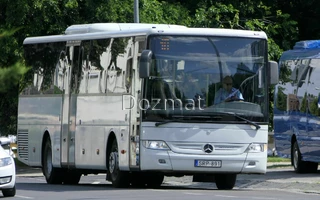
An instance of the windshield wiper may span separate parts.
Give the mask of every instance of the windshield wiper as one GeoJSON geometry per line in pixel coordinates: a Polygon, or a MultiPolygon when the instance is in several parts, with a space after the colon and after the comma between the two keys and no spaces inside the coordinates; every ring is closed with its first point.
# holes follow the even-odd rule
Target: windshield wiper
{"type": "MultiPolygon", "coordinates": [[[[221,112],[221,114],[225,114],[232,115],[237,118],[242,120],[248,123],[249,124],[250,124],[256,127],[256,131],[257,130],[261,128],[260,125],[259,125],[256,123],[252,121],[240,116],[237,114],[233,112],[221,112]]],[[[220,113],[219,111],[218,113],[220,113]]]]}
{"type": "Polygon", "coordinates": [[[215,120],[219,120],[223,117],[217,116],[194,116],[190,115],[192,116],[172,116],[174,119],[162,121],[163,122],[157,122],[156,121],[155,126],[159,126],[165,124],[175,122],[189,122],[191,121],[186,121],[186,119],[189,120],[195,120],[203,122],[205,122],[207,121],[203,121],[203,120],[207,120],[208,123],[208,120],[212,121],[215,120]]]}
{"type": "MultiPolygon", "coordinates": [[[[209,119],[207,120],[221,119],[221,117],[219,116],[174,116],[179,119],[174,119],[162,121],[160,122],[156,122],[155,125],[157,127],[164,124],[176,122],[185,122],[187,121],[181,119],[185,119],[193,119],[191,118],[198,119],[209,119]]],[[[231,115],[248,123],[256,127],[256,130],[260,129],[262,127],[256,123],[243,117],[242,117],[235,113],[231,112],[216,112],[216,114],[224,114],[231,115]]]]}
{"type": "Polygon", "coordinates": [[[183,120],[177,119],[173,119],[171,120],[167,120],[159,122],[156,122],[155,125],[157,127],[164,124],[175,122],[183,122],[183,120]]]}

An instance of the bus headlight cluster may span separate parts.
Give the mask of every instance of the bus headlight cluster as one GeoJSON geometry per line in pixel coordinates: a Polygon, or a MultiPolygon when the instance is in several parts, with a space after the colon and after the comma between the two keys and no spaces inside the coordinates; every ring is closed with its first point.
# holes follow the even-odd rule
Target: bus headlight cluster
{"type": "Polygon", "coordinates": [[[247,149],[247,151],[251,153],[255,153],[264,152],[267,148],[267,144],[261,144],[253,143],[249,145],[247,149]]]}
{"type": "Polygon", "coordinates": [[[169,148],[167,144],[163,141],[157,141],[145,140],[143,141],[142,142],[142,143],[144,147],[149,149],[164,150],[169,150],[169,148]]]}

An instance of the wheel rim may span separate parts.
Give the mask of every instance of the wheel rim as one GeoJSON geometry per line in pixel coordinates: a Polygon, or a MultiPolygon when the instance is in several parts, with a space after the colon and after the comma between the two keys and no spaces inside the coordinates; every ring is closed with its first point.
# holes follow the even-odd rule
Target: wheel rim
{"type": "Polygon", "coordinates": [[[296,168],[297,170],[298,164],[299,153],[297,147],[294,147],[293,158],[293,160],[294,168],[296,168]]]}
{"type": "Polygon", "coordinates": [[[50,148],[47,152],[46,168],[47,170],[48,175],[49,177],[52,171],[52,157],[50,148]]]}
{"type": "Polygon", "coordinates": [[[116,171],[116,169],[118,165],[118,156],[116,152],[111,152],[109,159],[109,169],[110,173],[114,174],[116,171]]]}

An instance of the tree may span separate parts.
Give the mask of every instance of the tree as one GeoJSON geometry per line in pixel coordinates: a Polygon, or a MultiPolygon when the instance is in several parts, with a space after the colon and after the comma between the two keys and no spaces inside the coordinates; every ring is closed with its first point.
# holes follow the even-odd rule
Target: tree
{"type": "MultiPolygon", "coordinates": [[[[15,120],[17,113],[17,104],[18,84],[21,77],[28,69],[24,65],[22,61],[15,61],[18,59],[9,55],[7,59],[10,62],[7,66],[3,57],[2,58],[0,64],[0,107],[2,108],[0,114],[0,122],[1,126],[0,131],[1,135],[15,134],[16,126],[15,120]],[[12,64],[12,62],[16,62],[12,64]]],[[[11,31],[3,31],[0,35],[0,45],[6,46],[7,43],[12,41],[12,36],[15,32],[15,30],[11,31]]]]}
{"type": "Polygon", "coordinates": [[[297,22],[296,28],[296,32],[298,37],[293,39],[294,40],[289,41],[287,41],[291,43],[291,47],[299,40],[306,40],[319,39],[320,37],[320,24],[318,23],[320,16],[320,1],[316,0],[310,0],[306,1],[300,0],[282,1],[278,0],[273,2],[277,8],[282,10],[284,12],[290,14],[290,19],[293,20],[297,22]]]}

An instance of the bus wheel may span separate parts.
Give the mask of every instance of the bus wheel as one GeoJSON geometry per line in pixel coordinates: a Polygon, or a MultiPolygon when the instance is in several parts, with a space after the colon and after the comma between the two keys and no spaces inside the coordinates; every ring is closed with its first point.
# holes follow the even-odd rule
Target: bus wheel
{"type": "Polygon", "coordinates": [[[107,179],[109,179],[114,187],[119,188],[128,187],[130,182],[129,181],[129,176],[128,172],[121,171],[119,168],[118,151],[117,141],[115,139],[112,144],[111,150],[108,153],[108,169],[107,167],[108,172],[106,173],[111,177],[107,179]]]}
{"type": "Polygon", "coordinates": [[[233,189],[233,186],[234,188],[236,182],[237,174],[217,174],[216,176],[215,174],[215,179],[216,185],[219,190],[229,190],[233,189]]]}
{"type": "Polygon", "coordinates": [[[295,172],[300,173],[313,173],[317,172],[318,164],[319,163],[310,162],[306,161],[302,161],[302,157],[296,140],[295,142],[292,149],[292,155],[291,155],[293,160],[293,164],[295,172]]]}
{"type": "Polygon", "coordinates": [[[49,139],[47,139],[44,150],[43,155],[43,165],[42,170],[45,177],[47,183],[50,184],[61,184],[62,182],[62,177],[58,168],[53,167],[52,160],[52,153],[51,140],[49,139]]]}
{"type": "Polygon", "coordinates": [[[293,165],[295,172],[300,173],[306,173],[307,171],[307,163],[304,161],[302,161],[302,157],[298,146],[297,141],[295,141],[292,149],[292,153],[291,155],[293,160],[291,161],[293,161],[293,165]]]}

